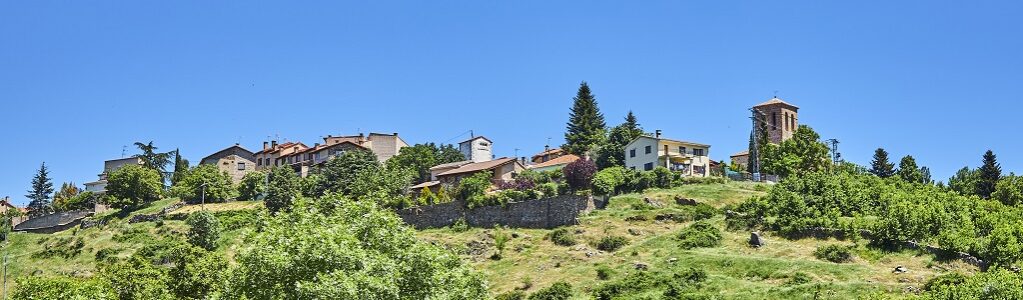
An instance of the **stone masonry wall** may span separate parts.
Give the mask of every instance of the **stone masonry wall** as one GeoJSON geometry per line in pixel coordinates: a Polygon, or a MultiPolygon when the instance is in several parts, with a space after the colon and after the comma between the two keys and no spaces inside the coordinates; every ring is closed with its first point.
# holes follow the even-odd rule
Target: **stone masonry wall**
{"type": "Polygon", "coordinates": [[[557,197],[510,203],[504,206],[490,206],[471,209],[466,208],[464,201],[455,201],[441,204],[398,210],[397,214],[408,224],[418,229],[442,227],[448,226],[463,218],[470,227],[493,227],[497,225],[519,228],[552,228],[560,226],[578,224],[577,217],[581,214],[597,209],[602,208],[606,205],[606,199],[571,195],[564,195],[557,197]]]}

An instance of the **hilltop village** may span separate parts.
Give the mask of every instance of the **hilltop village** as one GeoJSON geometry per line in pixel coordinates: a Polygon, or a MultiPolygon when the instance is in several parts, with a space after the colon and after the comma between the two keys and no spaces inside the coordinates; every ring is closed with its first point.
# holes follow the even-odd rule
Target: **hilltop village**
{"type": "MultiPolygon", "coordinates": [[[[700,178],[729,176],[738,180],[753,180],[748,168],[750,152],[746,150],[730,155],[730,163],[711,159],[711,145],[662,135],[662,129],[646,133],[633,124],[626,139],[611,147],[618,153],[608,154],[608,149],[597,149],[598,145],[591,145],[589,149],[571,152],[559,147],[546,146],[543,150],[528,157],[495,157],[493,149],[496,142],[484,136],[474,134],[455,145],[428,145],[435,151],[445,151],[449,159],[426,167],[420,176],[415,176],[404,189],[410,197],[419,198],[426,189],[431,195],[456,189],[463,178],[486,173],[490,183],[485,192],[491,194],[503,190],[523,172],[542,173],[561,172],[562,168],[581,159],[593,161],[604,160],[600,168],[617,165],[633,171],[653,171],[657,168],[663,168],[678,178],[700,178]]],[[[397,132],[389,133],[373,133],[343,136],[328,135],[317,141],[308,144],[301,141],[265,141],[254,151],[240,144],[230,145],[201,159],[198,166],[211,166],[227,177],[235,188],[244,186],[243,180],[252,174],[264,174],[275,168],[291,170],[299,179],[319,174],[319,170],[330,161],[352,151],[361,151],[372,154],[376,162],[386,165],[391,158],[414,149],[397,132]]],[[[13,230],[43,232],[73,226],[90,214],[103,212],[111,207],[105,200],[110,175],[127,166],[146,166],[146,155],[136,155],[131,157],[108,160],[104,162],[97,179],[84,184],[84,188],[70,193],[88,195],[90,199],[78,200],[77,209],[71,216],[66,215],[72,210],[48,208],[35,212],[40,207],[15,207],[5,197],[4,208],[20,211],[22,215],[12,218],[13,230]],[[20,224],[30,219],[50,215],[46,213],[55,213],[44,222],[20,224]]],[[[770,143],[778,144],[792,137],[798,125],[798,107],[775,97],[752,107],[770,143]]],[[[183,168],[175,167],[174,171],[160,170],[162,176],[170,180],[183,168]]],[[[213,197],[211,201],[231,201],[239,198],[220,199],[213,197]]],[[[628,122],[636,123],[630,111],[628,122]]],[[[177,152],[166,152],[165,156],[177,155],[177,152]]],[[[764,180],[777,178],[764,176],[764,180]]]]}

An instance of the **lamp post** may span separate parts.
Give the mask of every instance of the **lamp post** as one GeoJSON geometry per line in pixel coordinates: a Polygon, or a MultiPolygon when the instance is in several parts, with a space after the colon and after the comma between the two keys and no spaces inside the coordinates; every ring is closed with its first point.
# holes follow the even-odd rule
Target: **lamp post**
{"type": "Polygon", "coordinates": [[[205,189],[208,183],[206,182],[205,182],[200,186],[201,188],[201,208],[204,209],[205,209],[205,205],[204,207],[205,201],[205,189]]]}

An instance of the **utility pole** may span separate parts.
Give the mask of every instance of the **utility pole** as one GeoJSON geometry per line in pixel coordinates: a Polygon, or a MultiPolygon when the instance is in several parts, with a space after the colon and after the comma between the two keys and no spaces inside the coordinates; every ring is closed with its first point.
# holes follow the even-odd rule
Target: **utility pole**
{"type": "Polygon", "coordinates": [[[752,126],[751,136],[752,144],[749,150],[749,159],[748,163],[751,171],[752,180],[756,182],[760,181],[760,166],[759,141],[758,141],[760,133],[758,131],[758,115],[760,112],[755,108],[750,108],[751,114],[752,126]]]}
{"type": "Polygon", "coordinates": [[[4,251],[3,264],[3,288],[2,299],[5,300],[7,299],[6,294],[7,296],[7,275],[8,255],[7,250],[4,251]]]}
{"type": "Polygon", "coordinates": [[[833,138],[828,140],[827,141],[830,146],[830,148],[832,155],[833,164],[834,164],[838,165],[841,160],[841,155],[838,151],[838,147],[839,141],[833,138]]]}

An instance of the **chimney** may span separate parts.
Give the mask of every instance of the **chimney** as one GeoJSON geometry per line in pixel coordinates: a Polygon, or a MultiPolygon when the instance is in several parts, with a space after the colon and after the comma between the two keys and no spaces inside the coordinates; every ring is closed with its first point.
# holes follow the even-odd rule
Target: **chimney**
{"type": "Polygon", "coordinates": [[[316,142],[318,143],[314,143],[314,148],[321,146],[320,145],[320,143],[316,142]]]}
{"type": "Polygon", "coordinates": [[[397,134],[399,133],[395,132],[392,134],[397,137],[399,135],[397,134]]]}
{"type": "Polygon", "coordinates": [[[661,136],[662,131],[659,129],[657,130],[655,130],[655,138],[660,138],[661,136]]]}
{"type": "Polygon", "coordinates": [[[520,157],[520,163],[524,165],[526,165],[527,159],[526,161],[526,157],[522,156],[524,157],[520,157]]]}
{"type": "Polygon", "coordinates": [[[269,142],[265,141],[263,143],[263,150],[268,150],[269,146],[269,142]]]}
{"type": "Polygon", "coordinates": [[[546,152],[550,150],[550,146],[549,145],[545,145],[545,149],[544,152],[546,152]]]}
{"type": "Polygon", "coordinates": [[[278,144],[279,143],[275,140],[272,140],[271,143],[271,148],[276,149],[278,144]]]}

